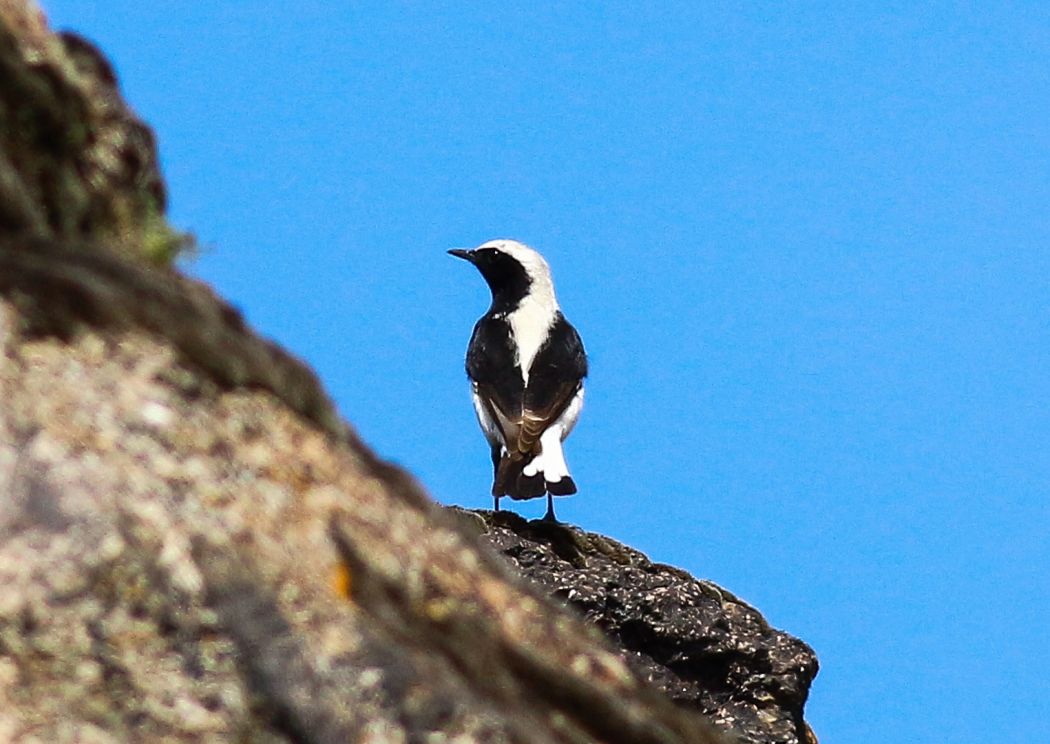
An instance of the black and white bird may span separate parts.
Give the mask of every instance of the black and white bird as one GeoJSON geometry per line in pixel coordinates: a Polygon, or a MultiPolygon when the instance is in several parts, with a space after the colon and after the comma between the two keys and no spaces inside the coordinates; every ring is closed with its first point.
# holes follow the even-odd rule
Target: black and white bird
{"type": "Polygon", "coordinates": [[[515,240],[491,240],[472,250],[454,249],[449,254],[469,261],[479,270],[493,294],[491,306],[475,325],[466,356],[466,371],[471,381],[473,404],[481,427],[490,446],[494,471],[492,491],[497,512],[502,495],[518,500],[548,496],[547,520],[555,520],[552,497],[576,493],[577,487],[568,470],[561,444],[572,430],[582,408],[587,359],[579,334],[560,312],[548,264],[538,252],[515,240]]]}

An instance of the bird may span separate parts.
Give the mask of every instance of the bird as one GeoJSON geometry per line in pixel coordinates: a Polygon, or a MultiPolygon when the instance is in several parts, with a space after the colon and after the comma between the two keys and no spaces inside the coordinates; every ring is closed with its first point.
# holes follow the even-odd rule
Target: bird
{"type": "Polygon", "coordinates": [[[493,297],[489,309],[475,324],[467,349],[465,362],[476,417],[490,447],[494,472],[492,490],[496,512],[504,495],[516,500],[547,497],[545,520],[556,522],[552,497],[575,494],[578,490],[566,464],[562,443],[575,426],[582,408],[588,365],[585,349],[578,333],[561,312],[555,293],[549,265],[540,253],[517,240],[499,239],[486,242],[474,249],[452,249],[447,252],[474,265],[487,283],[493,297]]]}

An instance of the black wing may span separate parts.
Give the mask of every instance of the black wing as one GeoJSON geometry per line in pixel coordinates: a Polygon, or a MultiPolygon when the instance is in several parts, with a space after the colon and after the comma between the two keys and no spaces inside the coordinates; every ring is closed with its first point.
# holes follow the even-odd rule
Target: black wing
{"type": "Polygon", "coordinates": [[[529,369],[529,381],[524,393],[521,429],[518,446],[521,451],[528,452],[533,449],[540,436],[565,410],[581,387],[588,370],[586,354],[581,340],[576,330],[559,311],[547,340],[538,352],[529,369]]]}
{"type": "Polygon", "coordinates": [[[505,417],[516,419],[520,417],[523,405],[524,387],[521,371],[517,365],[508,325],[504,320],[485,316],[480,319],[475,326],[467,351],[466,370],[469,377],[484,393],[483,397],[499,408],[505,417]]]}

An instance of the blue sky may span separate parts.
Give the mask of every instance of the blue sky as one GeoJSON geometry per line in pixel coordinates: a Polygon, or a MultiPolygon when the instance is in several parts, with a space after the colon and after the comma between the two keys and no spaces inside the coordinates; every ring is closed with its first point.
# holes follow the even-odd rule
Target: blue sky
{"type": "MultiPolygon", "coordinates": [[[[822,742],[1049,742],[1050,612],[1050,381],[1050,6],[1046,3],[531,3],[97,3],[45,0],[52,23],[93,38],[115,63],[128,100],[157,129],[175,224],[196,233],[206,251],[185,270],[215,285],[258,328],[313,364],[345,414],[379,453],[406,466],[443,502],[487,508],[490,462],[469,403],[461,359],[473,323],[489,300],[480,276],[444,251],[498,237],[519,237],[548,255],[565,312],[582,333],[593,363],[585,410],[566,450],[581,493],[558,502],[558,516],[723,584],[816,648],[822,665],[807,712],[822,742]]],[[[538,518],[542,502],[514,506],[538,518]]]]}

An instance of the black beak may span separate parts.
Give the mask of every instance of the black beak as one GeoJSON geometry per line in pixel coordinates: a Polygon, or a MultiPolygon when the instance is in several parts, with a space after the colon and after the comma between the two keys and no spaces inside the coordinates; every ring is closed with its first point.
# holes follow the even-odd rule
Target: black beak
{"type": "Polygon", "coordinates": [[[452,249],[447,251],[450,255],[469,261],[473,263],[474,259],[474,253],[472,250],[464,249],[452,249]]]}

